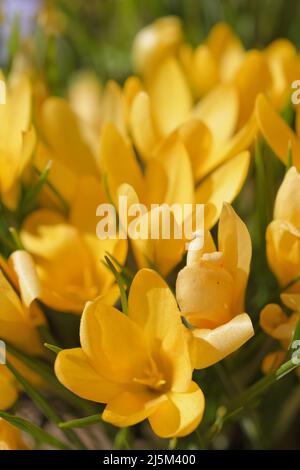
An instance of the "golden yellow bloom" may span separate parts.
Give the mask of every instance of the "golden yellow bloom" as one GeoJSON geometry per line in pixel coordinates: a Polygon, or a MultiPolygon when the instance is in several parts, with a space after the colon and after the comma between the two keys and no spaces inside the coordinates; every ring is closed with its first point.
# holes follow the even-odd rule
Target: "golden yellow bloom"
{"type": "Polygon", "coordinates": [[[145,74],[150,74],[157,63],[171,53],[175,52],[179,45],[182,39],[182,29],[180,20],[172,16],[160,18],[138,32],[134,41],[132,53],[133,61],[134,66],[138,73],[145,74]]]}
{"type": "MultiPolygon", "coordinates": [[[[285,286],[294,280],[300,273],[300,216],[299,212],[300,196],[300,176],[295,167],[291,167],[287,172],[277,194],[275,203],[273,220],[269,225],[266,232],[267,252],[268,262],[280,285],[285,286]]],[[[289,289],[293,292],[300,292],[300,282],[295,282],[289,289]]]]}
{"type": "Polygon", "coordinates": [[[81,126],[89,137],[92,144],[98,147],[102,127],[108,122],[112,122],[118,129],[121,134],[127,135],[128,115],[133,97],[142,89],[142,85],[140,81],[137,77],[129,77],[125,82],[123,88],[115,81],[109,80],[103,88],[96,75],[91,72],[84,72],[74,80],[69,89],[69,100],[72,108],[82,121],[81,126]]]}
{"type": "Polygon", "coordinates": [[[58,378],[66,387],[83,398],[107,404],[102,416],[104,420],[120,427],[133,425],[148,418],[153,431],[161,437],[183,436],[189,434],[198,426],[204,412],[204,398],[202,392],[196,383],[192,381],[192,368],[189,355],[187,337],[174,296],[160,276],[152,270],[142,269],[135,277],[131,286],[128,302],[128,317],[112,307],[103,305],[100,298],[86,305],[81,321],[80,334],[81,348],[65,350],[58,354],[55,365],[55,371],[58,378]]]}
{"type": "Polygon", "coordinates": [[[294,45],[288,39],[277,39],[270,44],[264,51],[270,71],[272,79],[272,85],[270,90],[266,90],[272,102],[276,109],[281,109],[287,102],[290,97],[291,89],[291,85],[295,78],[299,77],[300,69],[300,58],[294,45]]]}
{"type": "Polygon", "coordinates": [[[199,240],[192,242],[188,251],[187,266],[179,272],[176,285],[176,297],[182,313],[193,327],[191,331],[191,352],[195,368],[207,367],[221,360],[243,345],[254,334],[251,319],[244,311],[244,298],[249,272],[251,256],[251,240],[246,226],[228,204],[224,204],[219,223],[218,240],[218,250],[209,232],[205,232],[203,249],[197,248],[199,240]]]}
{"type": "MultiPolygon", "coordinates": [[[[48,179],[60,194],[65,198],[67,202],[70,202],[74,196],[79,179],[83,176],[92,176],[100,178],[100,174],[98,168],[94,151],[95,146],[92,134],[86,131],[86,126],[82,126],[80,119],[75,114],[66,100],[54,97],[50,97],[43,103],[40,113],[38,124],[43,137],[39,143],[35,160],[35,164],[41,172],[51,159],[52,165],[48,179]]],[[[53,202],[57,202],[56,198],[53,202]]]]}
{"type": "MultiPolygon", "coordinates": [[[[288,349],[292,340],[298,319],[299,319],[300,305],[300,294],[291,294],[287,293],[281,295],[282,302],[294,312],[289,316],[287,316],[279,305],[275,304],[269,304],[264,307],[260,314],[260,326],[266,333],[280,343],[281,349],[280,349],[268,354],[264,359],[262,365],[263,372],[266,374],[278,368],[284,361],[288,349]]],[[[297,368],[297,373],[300,374],[300,368],[297,368]]]]}
{"type": "Polygon", "coordinates": [[[14,209],[18,202],[21,176],[28,165],[36,144],[36,134],[31,122],[31,88],[28,80],[23,78],[11,86],[7,86],[6,95],[6,103],[0,105],[0,194],[2,202],[10,208],[14,209]]]}
{"type": "MultiPolygon", "coordinates": [[[[241,152],[218,167],[211,173],[194,189],[194,184],[190,158],[185,146],[176,133],[170,134],[157,149],[153,157],[146,162],[144,174],[137,161],[130,143],[126,141],[112,124],[107,124],[103,130],[101,139],[100,160],[100,165],[107,178],[108,185],[112,198],[117,205],[117,195],[127,195],[132,202],[139,202],[145,205],[150,212],[151,204],[187,204],[198,203],[208,204],[205,222],[209,229],[215,223],[219,216],[223,201],[231,202],[240,190],[245,180],[249,166],[250,156],[248,152],[241,152]]],[[[153,240],[149,239],[140,243],[133,243],[139,267],[149,266],[146,260],[150,260],[163,274],[167,274],[180,260],[184,252],[185,240],[153,240]]],[[[150,217],[149,211],[144,217],[150,217]]],[[[182,224],[182,219],[177,222],[182,224]]]]}
{"type": "MultiPolygon", "coordinates": [[[[39,286],[33,262],[30,256],[25,251],[16,251],[11,256],[7,264],[1,257],[0,265],[0,339],[10,343],[21,350],[29,354],[36,355],[42,355],[43,349],[36,327],[45,324],[45,320],[41,311],[34,301],[39,295],[39,286]]],[[[0,409],[5,409],[11,407],[17,398],[19,388],[14,378],[5,365],[0,365],[0,409]]],[[[19,371],[23,374],[31,381],[37,385],[41,385],[41,381],[30,370],[25,367],[17,360],[7,354],[8,358],[19,371]]]]}
{"type": "Polygon", "coordinates": [[[233,79],[238,69],[244,58],[245,52],[241,42],[228,25],[224,23],[219,23],[212,28],[206,41],[202,43],[194,50],[188,44],[184,44],[179,51],[179,56],[186,72],[197,95],[202,96],[211,90],[220,83],[227,83],[233,79]]]}
{"type": "Polygon", "coordinates": [[[9,408],[13,406],[16,401],[18,397],[18,391],[19,389],[17,381],[5,365],[1,364],[0,367],[0,410],[4,410],[9,408]]]}
{"type": "Polygon", "coordinates": [[[20,234],[23,245],[34,257],[41,286],[40,299],[47,305],[60,311],[66,311],[81,313],[86,301],[91,300],[100,295],[103,301],[114,304],[118,297],[119,293],[112,274],[103,263],[106,252],[117,258],[120,263],[124,263],[127,252],[127,241],[116,239],[99,240],[96,235],[97,220],[96,215],[96,208],[106,200],[100,183],[92,176],[83,177],[78,181],[76,193],[72,200],[69,216],[65,217],[55,210],[41,209],[30,214],[24,222],[20,234]]]}
{"type": "Polygon", "coordinates": [[[266,98],[262,95],[259,95],[256,101],[256,115],[259,129],[267,143],[282,162],[286,165],[288,161],[289,147],[291,149],[293,161],[293,165],[300,171],[300,114],[299,107],[297,107],[296,120],[296,132],[294,132],[276,112],[266,98]]]}
{"type": "Polygon", "coordinates": [[[27,450],[29,449],[23,440],[23,439],[19,430],[6,421],[0,417],[0,450],[27,450]]]}

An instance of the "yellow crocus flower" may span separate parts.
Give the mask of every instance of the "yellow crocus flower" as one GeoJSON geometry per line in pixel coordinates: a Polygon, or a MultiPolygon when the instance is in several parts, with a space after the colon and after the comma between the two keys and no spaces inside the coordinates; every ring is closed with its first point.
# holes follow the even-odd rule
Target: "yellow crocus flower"
{"type": "Polygon", "coordinates": [[[23,77],[15,83],[6,87],[6,103],[0,105],[0,196],[3,203],[11,209],[15,209],[19,198],[20,183],[23,172],[27,167],[32,156],[36,143],[36,135],[31,120],[31,89],[29,81],[23,77]]]}
{"type": "Polygon", "coordinates": [[[219,223],[218,236],[218,250],[209,232],[205,232],[203,249],[197,248],[199,240],[192,242],[188,251],[187,264],[178,274],[176,286],[176,297],[182,313],[191,325],[191,353],[195,368],[202,368],[207,367],[221,360],[243,345],[254,334],[251,319],[244,311],[244,298],[249,272],[251,256],[251,240],[246,226],[228,204],[224,204],[219,223]]]}
{"type": "MultiPolygon", "coordinates": [[[[300,176],[295,167],[291,167],[287,172],[277,194],[275,203],[273,220],[269,225],[266,232],[267,254],[269,264],[279,283],[282,287],[287,285],[293,281],[293,279],[298,277],[300,273],[300,216],[299,212],[300,196],[300,176]]],[[[300,292],[300,282],[295,282],[290,286],[290,291],[295,292],[300,292]]]]}
{"type": "Polygon", "coordinates": [[[15,427],[2,418],[0,418],[0,450],[30,450],[26,444],[23,439],[19,430],[15,427]]]}
{"type": "MultiPolygon", "coordinates": [[[[124,139],[113,124],[108,124],[103,130],[101,139],[100,158],[100,165],[107,178],[108,186],[116,206],[118,195],[127,195],[131,201],[143,203],[150,212],[151,204],[190,204],[194,203],[207,204],[205,219],[206,226],[210,228],[215,223],[219,216],[223,201],[231,202],[240,190],[246,178],[250,159],[249,152],[241,152],[218,167],[204,179],[195,190],[190,159],[186,149],[181,140],[176,133],[166,138],[158,148],[153,158],[146,162],[144,174],[137,161],[130,143],[124,139]]],[[[184,252],[185,240],[152,240],[150,236],[148,240],[133,244],[139,267],[149,266],[145,260],[150,260],[165,276],[180,260],[184,252]]],[[[144,217],[150,217],[149,212],[144,217]]]]}
{"type": "Polygon", "coordinates": [[[228,83],[234,76],[244,59],[245,51],[239,39],[227,24],[223,23],[218,23],[212,28],[206,41],[198,45],[194,51],[189,44],[183,44],[179,50],[179,58],[194,89],[198,96],[202,96],[209,92],[217,85],[221,83],[228,83]]]}
{"type": "MultiPolygon", "coordinates": [[[[264,358],[262,365],[262,369],[265,374],[277,369],[284,361],[286,357],[288,349],[292,340],[298,319],[299,319],[300,305],[300,294],[294,294],[286,293],[281,295],[281,299],[284,305],[291,309],[293,313],[288,317],[279,304],[267,304],[262,310],[260,314],[260,326],[267,334],[279,342],[281,347],[280,349],[270,353],[264,358]]],[[[297,373],[300,378],[300,367],[296,369],[297,373]]]]}
{"type": "Polygon", "coordinates": [[[300,172],[300,115],[299,108],[297,109],[296,118],[296,131],[294,132],[277,113],[264,95],[259,95],[256,101],[255,111],[260,132],[271,148],[281,161],[286,165],[288,161],[289,147],[292,153],[293,164],[300,172]]]}
{"type": "Polygon", "coordinates": [[[182,39],[182,26],[179,18],[172,16],[158,18],[151,24],[140,30],[135,39],[133,45],[132,53],[133,65],[137,72],[144,75],[150,75],[157,63],[161,61],[166,56],[176,51],[182,39]]]}
{"type": "Polygon", "coordinates": [[[75,79],[69,88],[68,92],[70,104],[74,112],[78,115],[82,122],[81,126],[86,133],[90,136],[94,145],[98,146],[98,143],[102,127],[109,122],[113,122],[121,134],[127,135],[128,119],[128,115],[132,100],[137,93],[142,90],[142,85],[139,79],[133,76],[128,78],[125,82],[123,87],[113,80],[109,80],[103,88],[96,75],[91,72],[85,72],[75,79]]]}
{"type": "Polygon", "coordinates": [[[124,263],[127,252],[127,244],[126,240],[113,239],[101,240],[97,238],[96,233],[97,220],[96,215],[96,210],[99,204],[105,201],[105,197],[101,185],[97,179],[91,176],[86,176],[79,180],[71,203],[69,216],[65,217],[57,211],[46,209],[40,209],[30,214],[25,220],[21,230],[20,235],[23,245],[32,255],[35,261],[41,287],[40,299],[47,305],[60,311],[68,311],[80,314],[87,300],[91,300],[100,295],[110,304],[114,304],[118,297],[118,290],[112,274],[103,263],[106,252],[116,257],[120,263],[124,263]]]}
{"type": "MultiPolygon", "coordinates": [[[[133,96],[129,113],[129,125],[132,139],[143,161],[147,162],[154,157],[158,150],[170,136],[170,134],[176,134],[183,144],[191,161],[193,176],[196,183],[201,182],[220,166],[230,161],[234,157],[251,146],[257,131],[257,125],[254,116],[250,117],[242,128],[237,133],[237,127],[239,116],[239,91],[235,85],[223,84],[215,88],[196,104],[193,103],[189,86],[175,57],[169,56],[156,67],[156,73],[144,90],[138,91],[133,96]]],[[[245,158],[244,163],[244,169],[239,168],[238,173],[246,175],[249,162],[245,158]]]]}
{"type": "MultiPolygon", "coordinates": [[[[29,254],[20,250],[13,253],[9,259],[8,263],[1,258],[0,265],[0,339],[11,344],[21,350],[32,355],[43,355],[43,348],[36,327],[45,324],[45,319],[35,300],[39,295],[39,285],[33,261],[29,254]]],[[[11,407],[17,399],[19,387],[16,381],[4,363],[0,367],[0,409],[5,409],[11,407]]],[[[14,366],[32,382],[38,386],[42,385],[40,379],[25,366],[8,353],[7,356],[14,366]]]]}
{"type": "Polygon", "coordinates": [[[53,162],[48,178],[50,182],[65,199],[69,203],[74,196],[79,179],[83,176],[92,176],[100,178],[100,174],[98,169],[94,152],[94,141],[90,134],[86,130],[86,126],[83,127],[80,119],[71,108],[70,104],[65,99],[54,97],[49,97],[44,102],[41,107],[38,118],[38,126],[41,133],[41,138],[37,150],[34,162],[39,171],[43,171],[49,161],[53,162]]]}
{"type": "Polygon", "coordinates": [[[192,381],[192,368],[189,355],[187,339],[175,298],[162,278],[154,270],[142,269],[135,277],[131,286],[128,302],[128,316],[113,308],[103,305],[100,299],[87,303],[81,319],[80,334],[81,347],[62,351],[58,354],[55,365],[55,371],[58,378],[67,388],[83,398],[97,402],[106,404],[102,417],[105,421],[121,427],[134,425],[148,418],[153,431],[161,437],[183,436],[192,432],[201,421],[204,409],[204,396],[198,385],[192,381]]]}

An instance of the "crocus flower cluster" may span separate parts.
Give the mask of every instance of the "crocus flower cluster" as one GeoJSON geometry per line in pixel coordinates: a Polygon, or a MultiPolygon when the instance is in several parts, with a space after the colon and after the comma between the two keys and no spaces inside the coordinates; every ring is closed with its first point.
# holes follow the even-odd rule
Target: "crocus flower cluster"
{"type": "MultiPolygon", "coordinates": [[[[25,394],[34,400],[33,389],[42,397],[35,404],[41,405],[45,393],[76,401],[75,405],[92,405],[104,423],[124,428],[148,421],[153,432],[161,438],[181,438],[201,428],[211,392],[204,375],[216,364],[233,356],[237,365],[241,347],[251,340],[251,351],[256,350],[255,333],[261,329],[277,342],[276,349],[266,351],[262,365],[264,374],[272,373],[290,359],[291,343],[299,335],[300,283],[300,113],[290,101],[291,82],[300,75],[300,58],[293,44],[286,40],[277,40],[262,50],[246,50],[240,40],[226,24],[217,24],[197,47],[186,44],[179,18],[165,16],[140,31],[134,39],[132,54],[134,73],[122,84],[110,79],[103,87],[95,74],[86,71],[70,85],[64,97],[51,96],[45,79],[12,64],[11,74],[1,76],[6,86],[6,103],[0,105],[0,338],[7,346],[5,362],[0,365],[0,411],[18,415],[18,403],[25,394]],[[118,218],[120,196],[126,197],[130,204],[142,203],[147,210],[138,216],[137,224],[165,215],[171,205],[204,204],[203,227],[195,227],[194,239],[188,241],[171,233],[167,240],[160,231],[153,239],[150,226],[146,238],[137,239],[128,234],[100,239],[97,235],[97,209],[100,204],[112,204],[118,218]],[[266,238],[258,248],[253,225],[253,193],[258,192],[255,145],[261,142],[279,167],[275,201],[271,201],[274,217],[266,222],[266,238]],[[275,277],[276,290],[263,305],[255,303],[247,294],[248,281],[255,283],[257,260],[265,254],[268,274],[275,277]],[[294,117],[292,124],[286,121],[281,112],[288,102],[294,117]],[[75,322],[80,331],[73,340],[65,333],[75,322]]],[[[0,449],[28,449],[18,429],[18,421],[7,421],[5,413],[0,420],[0,449]]],[[[179,227],[184,224],[183,218],[173,215],[179,227]]]]}

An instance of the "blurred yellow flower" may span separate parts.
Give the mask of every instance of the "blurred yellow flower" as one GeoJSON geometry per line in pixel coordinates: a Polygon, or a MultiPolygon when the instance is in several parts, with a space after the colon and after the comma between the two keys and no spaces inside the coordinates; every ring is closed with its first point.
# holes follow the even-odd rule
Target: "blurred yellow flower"
{"type": "Polygon", "coordinates": [[[176,51],[182,39],[182,26],[179,18],[172,16],[164,17],[158,19],[151,24],[140,30],[135,39],[133,45],[132,53],[133,65],[137,72],[144,75],[150,75],[158,62],[171,53],[176,51]]]}
{"type": "Polygon", "coordinates": [[[66,387],[83,398],[107,404],[102,416],[104,420],[120,427],[133,425],[148,418],[153,431],[161,437],[183,436],[189,434],[198,426],[204,412],[204,398],[202,392],[196,383],[192,381],[192,368],[189,355],[187,338],[175,298],[162,278],[153,270],[143,269],[137,273],[131,286],[128,302],[128,316],[111,307],[103,305],[100,298],[86,305],[81,321],[80,336],[81,348],[65,350],[58,354],[55,365],[55,371],[58,378],[66,387]]]}
{"type": "Polygon", "coordinates": [[[294,292],[300,292],[300,282],[294,282],[292,281],[300,275],[300,216],[299,212],[300,198],[300,175],[294,166],[288,170],[278,191],[275,203],[273,220],[269,225],[266,232],[267,254],[269,264],[279,283],[283,287],[291,283],[289,291],[294,292]]]}
{"type": "Polygon", "coordinates": [[[117,300],[119,293],[112,274],[107,267],[103,265],[104,257],[107,252],[117,258],[120,263],[124,263],[127,253],[127,240],[113,239],[99,240],[96,235],[96,210],[99,204],[106,200],[100,182],[91,175],[78,179],[76,190],[71,203],[69,216],[65,217],[57,211],[46,209],[40,209],[30,214],[25,220],[21,230],[20,235],[23,245],[34,258],[41,286],[40,299],[47,305],[57,310],[81,313],[86,301],[91,300],[100,295],[102,300],[112,305],[117,300]]]}
{"type": "MultiPolygon", "coordinates": [[[[0,339],[9,343],[21,350],[32,355],[42,355],[44,351],[36,327],[45,324],[45,319],[35,300],[39,295],[39,285],[33,261],[29,255],[25,252],[20,250],[13,253],[10,258],[8,263],[1,258],[0,261],[0,339]]],[[[4,364],[0,366],[0,409],[5,409],[11,407],[17,398],[19,388],[17,383],[4,364]]],[[[32,382],[37,385],[41,385],[41,381],[29,369],[9,354],[7,356],[14,366],[32,382]]]]}
{"type": "Polygon", "coordinates": [[[36,135],[31,120],[31,89],[29,81],[24,77],[10,86],[7,86],[6,95],[6,103],[0,105],[0,194],[2,202],[11,209],[15,209],[18,203],[20,187],[20,181],[23,173],[29,163],[36,145],[36,135]]]}
{"type": "Polygon", "coordinates": [[[109,80],[103,88],[96,75],[91,72],[86,72],[80,74],[71,84],[68,92],[70,104],[73,110],[79,117],[82,121],[81,126],[90,137],[94,146],[98,146],[102,128],[106,123],[111,122],[117,127],[120,133],[127,136],[128,115],[132,100],[136,93],[142,89],[142,85],[137,77],[129,77],[122,88],[115,80],[109,80]]]}
{"type": "Polygon", "coordinates": [[[228,204],[224,204],[220,218],[218,236],[218,251],[209,232],[205,230],[203,247],[199,249],[199,240],[195,239],[190,245],[187,260],[187,266],[179,272],[176,285],[176,297],[182,313],[192,326],[191,333],[191,351],[194,367],[199,368],[207,367],[221,360],[243,345],[254,334],[251,319],[244,311],[244,298],[249,272],[251,256],[251,240],[246,226],[228,204]]]}
{"type": "Polygon", "coordinates": [[[24,442],[20,432],[17,428],[13,426],[2,418],[0,418],[0,450],[29,450],[28,446],[24,442]]]}
{"type": "MultiPolygon", "coordinates": [[[[65,99],[54,97],[49,97],[43,102],[38,118],[38,124],[42,137],[39,142],[34,162],[39,171],[43,171],[49,161],[52,161],[52,166],[48,178],[49,181],[67,202],[70,202],[74,196],[79,179],[83,176],[92,176],[100,178],[100,174],[98,169],[94,152],[95,147],[93,138],[86,130],[86,126],[82,127],[80,118],[72,111],[70,104],[65,99]]],[[[53,207],[53,202],[58,202],[49,191],[48,199],[52,196],[51,201],[53,207]]]]}
{"type": "MultiPolygon", "coordinates": [[[[262,365],[262,369],[265,374],[275,370],[283,363],[294,334],[297,322],[299,318],[300,306],[300,294],[287,294],[281,294],[281,299],[284,305],[291,309],[294,312],[289,316],[287,316],[279,305],[275,304],[269,304],[264,307],[260,314],[260,326],[267,334],[279,342],[282,348],[268,354],[264,359],[262,365]]],[[[300,376],[300,367],[296,369],[298,375],[300,376]]]]}
{"type": "Polygon", "coordinates": [[[211,90],[220,83],[227,83],[233,79],[245,56],[245,52],[241,42],[228,25],[224,23],[219,23],[212,28],[206,41],[197,46],[194,51],[189,44],[183,44],[179,50],[179,56],[184,68],[197,95],[202,96],[211,90]]]}
{"type": "MultiPolygon", "coordinates": [[[[127,195],[131,201],[145,204],[149,211],[151,204],[190,204],[195,203],[208,205],[205,214],[205,223],[207,227],[211,228],[219,217],[223,201],[232,202],[240,190],[247,175],[250,159],[249,152],[245,151],[234,156],[207,175],[195,189],[190,158],[185,146],[177,134],[172,133],[158,147],[153,157],[146,162],[144,174],[141,169],[130,144],[117,130],[113,124],[107,124],[104,128],[101,136],[100,159],[100,168],[107,177],[108,186],[113,200],[117,205],[117,195],[127,195]]],[[[134,242],[133,246],[139,267],[149,266],[146,260],[151,261],[165,276],[180,260],[184,252],[185,240],[152,240],[150,236],[149,239],[138,244],[134,242]]],[[[149,212],[143,216],[149,218],[149,212]]],[[[180,219],[177,223],[183,223],[180,219]]]]}
{"type": "Polygon", "coordinates": [[[264,95],[259,95],[256,101],[256,115],[259,129],[267,143],[282,162],[286,165],[288,161],[289,149],[290,148],[292,154],[293,164],[300,172],[300,108],[297,106],[296,117],[296,133],[291,129],[273,108],[264,95]]]}

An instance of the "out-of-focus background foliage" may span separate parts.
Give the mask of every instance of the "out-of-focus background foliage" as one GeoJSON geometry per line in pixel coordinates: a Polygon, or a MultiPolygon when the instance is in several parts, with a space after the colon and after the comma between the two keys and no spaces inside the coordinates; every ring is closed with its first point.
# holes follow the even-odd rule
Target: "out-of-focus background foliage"
{"type": "Polygon", "coordinates": [[[240,37],[247,48],[261,48],[274,39],[280,37],[286,37],[292,40],[296,46],[300,47],[300,1],[294,0],[108,0],[0,0],[2,26],[0,31],[1,51],[1,68],[10,67],[12,56],[21,51],[31,58],[42,72],[46,73],[52,92],[62,93],[75,71],[84,68],[92,69],[104,80],[109,77],[122,81],[131,71],[130,53],[133,37],[144,25],[163,15],[176,15],[182,18],[186,39],[195,45],[205,38],[212,26],[219,21],[226,21],[240,37]],[[6,47],[7,41],[9,45],[8,52],[6,47]]]}

